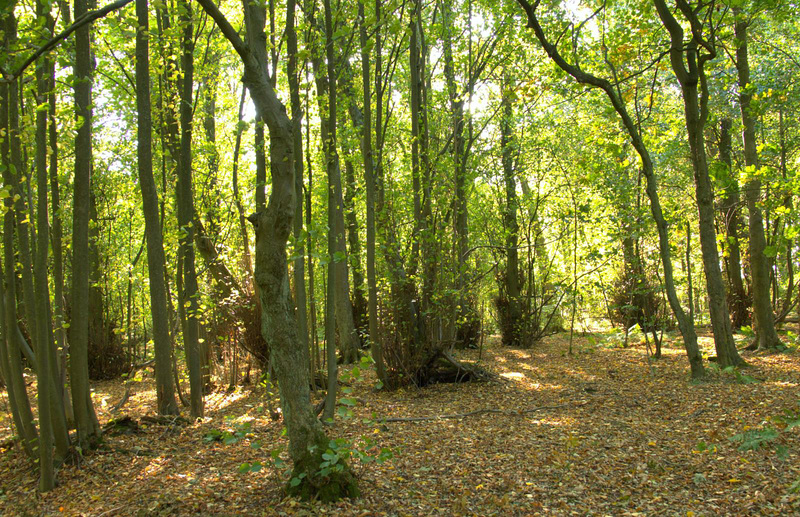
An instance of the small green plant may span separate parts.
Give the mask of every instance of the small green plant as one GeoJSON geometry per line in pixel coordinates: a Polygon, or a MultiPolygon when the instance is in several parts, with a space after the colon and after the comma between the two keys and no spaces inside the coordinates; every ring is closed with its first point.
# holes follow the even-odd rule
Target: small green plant
{"type": "Polygon", "coordinates": [[[246,437],[252,431],[252,424],[249,422],[240,422],[242,423],[237,423],[231,428],[225,429],[225,430],[213,429],[206,433],[203,439],[205,443],[221,442],[226,445],[230,445],[236,443],[246,437]]]}
{"type": "Polygon", "coordinates": [[[800,411],[796,410],[786,410],[783,415],[771,417],[765,423],[758,427],[753,429],[749,429],[745,428],[744,432],[734,435],[729,439],[733,442],[738,443],[738,450],[743,452],[748,451],[754,451],[769,447],[773,449],[779,459],[786,459],[788,456],[788,449],[786,445],[786,435],[796,427],[800,427],[800,411]]]}

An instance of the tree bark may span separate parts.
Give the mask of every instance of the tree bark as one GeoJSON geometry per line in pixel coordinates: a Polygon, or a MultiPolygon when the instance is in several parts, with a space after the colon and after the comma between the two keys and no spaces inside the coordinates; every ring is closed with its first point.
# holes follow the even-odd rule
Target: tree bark
{"type": "MultiPolygon", "coordinates": [[[[691,159],[693,166],[696,200],[699,217],[699,234],[703,259],[711,320],[718,360],[721,367],[736,366],[743,364],[734,343],[725,290],[719,263],[719,253],[717,248],[714,209],[714,194],[709,175],[705,148],[704,129],[708,114],[708,102],[709,94],[704,67],[705,63],[717,54],[712,44],[704,40],[700,41],[698,33],[693,30],[691,40],[684,42],[684,31],[663,0],[653,0],[662,23],[668,31],[671,39],[669,55],[673,71],[680,85],[684,102],[685,123],[688,135],[691,159]]],[[[698,25],[697,16],[686,3],[678,2],[681,11],[695,29],[698,25]]]]}
{"type": "Polygon", "coordinates": [[[145,231],[147,242],[148,273],[150,294],[155,360],[155,373],[158,415],[173,415],[179,412],[174,392],[175,388],[171,375],[172,342],[170,338],[166,291],[164,246],[158,211],[158,195],[153,173],[152,158],[152,127],[150,95],[149,44],[149,17],[147,0],[136,0],[136,10],[139,29],[137,33],[136,48],[137,118],[137,167],[142,197],[142,208],[145,221],[145,231]]]}
{"type": "Polygon", "coordinates": [[[324,477],[319,475],[322,456],[329,448],[329,441],[311,406],[308,370],[308,349],[298,345],[297,329],[289,288],[286,249],[288,238],[293,228],[292,222],[295,212],[294,148],[291,121],[270,82],[267,70],[266,47],[250,37],[259,32],[263,34],[265,15],[262,7],[245,3],[245,19],[249,44],[244,42],[211,0],[198,0],[236,50],[243,62],[245,70],[243,80],[251,93],[259,119],[264,121],[270,132],[270,156],[272,175],[272,186],[268,205],[265,210],[250,217],[256,228],[256,281],[260,287],[263,336],[270,346],[273,364],[278,378],[284,419],[289,439],[289,454],[294,463],[293,476],[301,481],[289,491],[304,498],[318,497],[324,501],[357,496],[358,488],[350,469],[344,463],[342,471],[324,477]]]}
{"type": "Polygon", "coordinates": [[[186,322],[183,336],[190,382],[190,412],[193,419],[203,417],[203,391],[199,341],[199,312],[197,279],[195,267],[194,234],[194,208],[192,184],[192,148],[191,144],[193,111],[192,98],[194,65],[193,60],[194,38],[190,4],[186,1],[182,7],[181,23],[183,27],[182,38],[182,56],[181,60],[183,75],[181,86],[180,118],[181,126],[180,149],[176,190],[180,234],[181,258],[183,262],[183,301],[186,312],[186,322]]]}
{"type": "Polygon", "coordinates": [[[528,27],[533,29],[543,48],[555,63],[579,82],[602,90],[608,98],[623,125],[642,163],[642,173],[646,179],[646,192],[650,201],[651,214],[656,224],[659,241],[659,251],[664,270],[665,289],[670,306],[678,322],[690,365],[692,379],[704,377],[705,373],[699,349],[692,314],[687,315],[680,303],[675,287],[669,239],[668,227],[661,207],[657,181],[652,160],[641,133],[631,117],[623,100],[610,81],[594,76],[567,62],[561,55],[555,45],[548,41],[535,13],[535,7],[525,0],[517,0],[527,14],[528,27]]]}
{"type": "MultiPolygon", "coordinates": [[[[383,355],[383,346],[378,334],[377,289],[375,258],[375,247],[376,243],[375,226],[375,176],[374,157],[372,143],[372,119],[370,53],[368,45],[364,0],[359,2],[359,33],[361,52],[362,80],[362,88],[364,101],[362,130],[361,135],[361,147],[366,188],[366,260],[368,299],[368,324],[370,345],[379,381],[385,386],[388,383],[383,355]]],[[[376,17],[379,10],[380,0],[376,0],[376,17]]]]}
{"type": "Polygon", "coordinates": [[[749,245],[752,282],[752,291],[756,338],[759,350],[771,350],[782,348],[782,344],[775,331],[773,310],[770,300],[770,267],[768,258],[765,256],[766,242],[762,215],[760,205],[761,185],[755,127],[755,118],[751,106],[753,86],[750,82],[750,69],[748,55],[748,23],[738,9],[734,9],[734,14],[737,18],[735,24],[735,35],[738,45],[736,52],[736,64],[739,86],[739,101],[743,126],[744,155],[748,180],[745,185],[745,194],[749,215],[749,245]]]}
{"type": "Polygon", "coordinates": [[[725,223],[727,253],[725,258],[729,287],[728,298],[731,317],[733,327],[738,328],[746,324],[749,317],[748,310],[747,294],[744,285],[742,273],[739,238],[742,225],[740,214],[740,197],[738,179],[732,172],[731,147],[731,119],[723,119],[720,123],[719,159],[726,166],[725,187],[719,205],[719,209],[725,223]]]}
{"type": "MultiPolygon", "coordinates": [[[[73,246],[71,304],[70,341],[70,377],[78,446],[85,450],[94,446],[100,440],[100,429],[94,409],[89,388],[88,354],[89,324],[88,304],[89,300],[89,264],[86,259],[89,255],[89,235],[90,179],[92,167],[92,103],[91,99],[92,77],[90,38],[90,24],[75,31],[75,64],[74,69],[75,111],[78,127],[75,142],[75,155],[73,209],[73,246]]],[[[77,19],[88,11],[87,0],[75,0],[73,16],[77,19]]]]}

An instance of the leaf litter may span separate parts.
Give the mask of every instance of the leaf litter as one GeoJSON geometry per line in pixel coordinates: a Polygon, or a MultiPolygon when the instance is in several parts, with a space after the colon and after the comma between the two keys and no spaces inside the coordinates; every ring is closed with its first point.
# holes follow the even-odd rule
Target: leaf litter
{"type": "MultiPolygon", "coordinates": [[[[18,446],[0,452],[0,515],[148,516],[153,515],[277,515],[412,516],[435,515],[800,515],[800,427],[779,429],[776,446],[743,450],[731,437],[764,428],[785,410],[799,409],[800,359],[797,353],[745,355],[751,366],[738,375],[711,369],[708,381],[690,384],[683,350],[665,343],[664,358],[650,362],[643,342],[624,349],[606,347],[593,338],[578,338],[574,355],[566,355],[567,339],[559,334],[527,350],[503,348],[493,339],[481,355],[480,365],[500,375],[500,382],[447,384],[377,393],[372,371],[350,382],[353,418],[337,420],[330,434],[355,441],[364,436],[393,451],[393,459],[381,464],[355,465],[363,497],[327,505],[284,497],[282,472],[269,467],[240,474],[242,463],[268,462],[271,451],[286,451],[281,421],[272,416],[262,387],[245,387],[232,392],[217,390],[206,397],[206,419],[190,424],[155,419],[155,391],[150,373],[132,387],[129,401],[117,414],[110,411],[126,392],[122,380],[94,383],[94,400],[101,423],[127,418],[135,424],[107,433],[101,449],[86,453],[81,462],[58,469],[58,488],[44,495],[37,495],[35,474],[18,446]]],[[[0,443],[8,443],[10,419],[3,393],[0,443]]],[[[478,361],[478,351],[458,352],[461,360],[478,361]]]]}

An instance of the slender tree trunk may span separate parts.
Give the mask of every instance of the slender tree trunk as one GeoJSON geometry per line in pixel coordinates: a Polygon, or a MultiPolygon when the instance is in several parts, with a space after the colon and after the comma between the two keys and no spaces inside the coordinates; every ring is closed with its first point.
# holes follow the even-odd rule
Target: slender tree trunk
{"type": "MultiPolygon", "coordinates": [[[[27,346],[18,327],[16,292],[16,281],[14,244],[14,208],[12,195],[4,198],[5,207],[3,240],[5,265],[4,274],[5,283],[3,304],[3,354],[0,358],[15,427],[20,437],[26,454],[35,461],[38,456],[36,445],[38,441],[38,432],[33,422],[33,416],[24,379],[21,358],[22,347],[27,346]]],[[[15,185],[13,171],[19,171],[21,167],[18,119],[18,82],[0,82],[0,93],[2,97],[0,108],[0,127],[3,131],[2,146],[3,181],[7,185],[15,185]]],[[[17,28],[15,16],[10,11],[4,19],[5,48],[9,49],[17,44],[17,28]]]]}
{"type": "MultiPolygon", "coordinates": [[[[366,260],[368,295],[368,325],[372,355],[375,362],[378,378],[384,386],[388,383],[383,355],[383,347],[378,332],[377,295],[377,286],[375,260],[375,247],[376,243],[375,228],[375,183],[374,158],[372,144],[372,120],[370,54],[368,44],[364,0],[359,2],[359,32],[361,52],[362,78],[362,86],[364,102],[361,144],[366,190],[366,260]]],[[[378,7],[381,0],[376,0],[378,7]]]]}
{"type": "Polygon", "coordinates": [[[193,244],[195,228],[192,223],[194,218],[192,179],[192,100],[194,63],[193,63],[194,37],[190,6],[187,1],[182,8],[181,23],[183,27],[182,60],[183,79],[181,85],[180,119],[181,125],[181,141],[178,168],[178,179],[176,188],[179,226],[181,230],[181,259],[183,263],[183,301],[186,311],[186,324],[184,328],[184,342],[190,382],[190,410],[192,418],[203,417],[203,398],[202,375],[199,344],[199,312],[197,279],[195,267],[195,253],[193,244]]]}
{"type": "MultiPolygon", "coordinates": [[[[716,55],[715,49],[704,47],[693,38],[686,44],[683,29],[667,6],[664,0],[654,0],[660,19],[671,36],[670,59],[673,71],[680,85],[684,102],[684,110],[695,183],[696,202],[699,216],[699,232],[714,340],[720,366],[737,366],[744,363],[739,355],[734,343],[725,290],[719,263],[719,254],[716,242],[714,194],[709,175],[705,148],[704,129],[708,114],[708,101],[709,95],[704,66],[707,61],[716,55]],[[705,54],[698,48],[705,48],[705,54]]],[[[684,16],[696,20],[696,15],[687,4],[679,6],[684,16]]]]}
{"type": "MultiPolygon", "coordinates": [[[[76,58],[74,70],[75,114],[78,124],[75,145],[75,162],[73,204],[72,273],[70,339],[70,376],[78,446],[85,450],[94,446],[100,438],[100,429],[92,402],[89,386],[88,358],[89,320],[88,308],[89,296],[89,264],[86,259],[89,255],[89,234],[90,180],[92,165],[92,103],[91,99],[92,75],[90,41],[90,23],[75,31],[75,52],[76,58]]],[[[87,0],[75,0],[73,16],[77,19],[88,11],[87,0]]]]}
{"type": "Polygon", "coordinates": [[[739,190],[738,178],[732,173],[731,146],[731,119],[723,119],[720,123],[719,158],[727,166],[726,184],[719,205],[720,212],[724,219],[727,237],[725,243],[727,247],[726,268],[730,289],[728,293],[729,307],[731,311],[732,326],[738,328],[746,324],[748,319],[748,309],[747,294],[744,287],[741,264],[741,255],[739,241],[741,226],[739,190]]]}
{"type": "Polygon", "coordinates": [[[158,214],[158,195],[153,174],[152,155],[152,127],[150,95],[149,46],[149,17],[147,0],[136,0],[136,10],[139,28],[136,41],[136,58],[137,108],[138,121],[137,132],[137,166],[140,186],[142,191],[142,208],[145,221],[145,229],[147,244],[148,271],[155,357],[155,375],[158,413],[162,415],[178,414],[178,408],[174,393],[175,389],[171,375],[172,342],[170,338],[166,290],[163,237],[158,214]]]}
{"type": "Polygon", "coordinates": [[[555,46],[547,40],[535,13],[535,8],[525,0],[517,0],[526,12],[528,21],[528,27],[533,29],[543,48],[555,63],[579,82],[603,90],[619,117],[642,163],[642,173],[646,179],[646,192],[650,201],[651,214],[658,230],[659,250],[664,270],[665,289],[670,306],[678,322],[690,365],[692,378],[696,379],[704,376],[705,372],[699,350],[693,317],[685,312],[679,301],[675,287],[669,239],[668,227],[662,211],[652,159],[642,137],[641,132],[629,114],[625,104],[615,88],[609,81],[593,76],[570,64],[563,58],[555,46]]]}
{"type": "Polygon", "coordinates": [[[288,0],[286,8],[286,26],[291,28],[287,33],[287,50],[288,54],[287,73],[290,92],[290,98],[292,118],[292,130],[294,165],[295,211],[293,223],[293,234],[295,246],[294,252],[295,258],[293,263],[295,312],[298,326],[299,341],[301,346],[308,349],[308,334],[306,290],[304,261],[305,249],[303,241],[303,162],[302,121],[303,113],[301,104],[298,77],[297,35],[295,29],[295,20],[296,0],[288,0]]]}
{"type": "Polygon", "coordinates": [[[750,82],[750,69],[748,57],[748,44],[747,21],[741,18],[742,14],[738,9],[734,9],[734,14],[737,18],[735,25],[735,35],[738,45],[736,52],[736,62],[739,86],[739,101],[744,129],[742,136],[744,147],[744,156],[749,180],[745,184],[746,199],[749,215],[749,244],[753,302],[756,336],[760,351],[781,348],[782,344],[777,335],[773,321],[774,317],[770,297],[770,268],[769,261],[765,254],[766,242],[760,203],[761,185],[755,127],[755,118],[751,106],[753,86],[750,82]]]}
{"type": "MultiPolygon", "coordinates": [[[[317,55],[312,58],[318,94],[318,102],[322,118],[320,126],[328,176],[328,231],[333,235],[332,247],[329,251],[330,261],[328,269],[334,268],[336,274],[327,276],[334,290],[334,297],[327,297],[335,312],[335,327],[338,332],[341,359],[343,363],[349,364],[357,360],[360,345],[353,318],[353,312],[350,295],[346,246],[340,161],[337,146],[337,129],[336,118],[337,112],[336,69],[332,28],[328,30],[329,5],[325,12],[326,54],[326,63],[317,55]],[[328,64],[326,70],[322,69],[323,64],[328,64]]],[[[327,343],[334,344],[335,340],[327,343]]]]}

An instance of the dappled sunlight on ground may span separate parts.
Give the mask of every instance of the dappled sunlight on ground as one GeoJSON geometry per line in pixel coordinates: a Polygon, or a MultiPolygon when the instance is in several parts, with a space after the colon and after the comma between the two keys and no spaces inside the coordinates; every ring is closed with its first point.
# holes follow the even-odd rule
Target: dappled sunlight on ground
{"type": "MultiPolygon", "coordinates": [[[[489,340],[479,362],[477,349],[456,352],[461,359],[476,362],[498,375],[498,382],[435,385],[422,389],[408,387],[391,392],[374,392],[374,372],[349,383],[357,403],[352,420],[338,419],[330,434],[356,441],[365,436],[394,451],[394,460],[385,464],[355,465],[365,497],[335,504],[303,503],[282,496],[283,478],[272,468],[240,475],[240,464],[266,460],[274,450],[286,457],[282,420],[273,421],[264,391],[256,387],[214,391],[206,397],[206,418],[190,425],[144,424],[136,434],[107,436],[103,448],[86,454],[83,466],[68,465],[59,470],[60,487],[43,497],[36,496],[36,479],[18,448],[0,455],[0,514],[135,515],[386,515],[655,515],[791,515],[800,513],[800,499],[787,488],[800,477],[800,428],[780,439],[790,455],[785,462],[777,459],[773,448],[741,452],[729,438],[748,429],[758,429],[767,419],[797,406],[800,365],[798,354],[744,354],[750,365],[739,376],[710,368],[708,381],[688,383],[688,364],[678,336],[668,336],[660,360],[649,359],[643,341],[630,341],[628,349],[600,335],[576,336],[570,356],[564,336],[553,336],[526,350],[502,348],[496,338],[489,340]],[[445,417],[424,421],[379,423],[383,417],[445,417]],[[229,445],[210,437],[239,431],[241,435],[229,445]],[[483,413],[457,417],[480,409],[483,413]]],[[[129,401],[117,415],[154,415],[155,397],[150,369],[141,381],[133,383],[129,401]]],[[[93,383],[101,423],[105,423],[125,390],[121,382],[93,383]]],[[[703,335],[704,352],[713,355],[713,342],[703,335]]],[[[0,436],[8,435],[8,418],[0,421],[0,436]]],[[[324,395],[319,391],[312,396],[315,403],[324,395]]]]}

